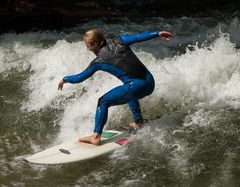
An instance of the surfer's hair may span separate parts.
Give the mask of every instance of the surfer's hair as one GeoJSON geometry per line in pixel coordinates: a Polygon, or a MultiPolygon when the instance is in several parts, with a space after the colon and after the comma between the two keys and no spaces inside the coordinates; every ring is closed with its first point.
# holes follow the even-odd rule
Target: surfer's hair
{"type": "Polygon", "coordinates": [[[86,40],[92,43],[96,43],[100,46],[102,47],[102,46],[106,45],[106,40],[104,36],[99,30],[95,29],[90,29],[92,30],[88,30],[84,35],[84,40],[86,40]]]}

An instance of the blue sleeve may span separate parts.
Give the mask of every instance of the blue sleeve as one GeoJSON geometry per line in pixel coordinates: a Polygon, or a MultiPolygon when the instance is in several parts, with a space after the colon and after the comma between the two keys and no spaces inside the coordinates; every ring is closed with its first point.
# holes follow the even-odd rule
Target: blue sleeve
{"type": "Polygon", "coordinates": [[[66,83],[71,83],[73,84],[82,82],[90,77],[100,68],[99,65],[95,64],[97,65],[91,65],[86,69],[82,72],[80,74],[67,76],[63,78],[63,81],[66,83]]]}
{"type": "Polygon", "coordinates": [[[159,37],[159,31],[155,31],[157,32],[146,32],[135,34],[129,35],[121,34],[120,37],[121,40],[124,44],[129,45],[134,44],[132,43],[140,42],[152,39],[158,37],[159,37]]]}

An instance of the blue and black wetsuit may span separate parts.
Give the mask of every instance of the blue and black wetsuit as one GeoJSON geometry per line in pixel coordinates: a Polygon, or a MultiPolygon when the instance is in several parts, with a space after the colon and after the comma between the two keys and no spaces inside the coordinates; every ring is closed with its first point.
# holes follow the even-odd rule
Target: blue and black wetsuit
{"type": "Polygon", "coordinates": [[[151,74],[143,64],[137,57],[133,52],[129,46],[134,43],[149,40],[154,38],[159,37],[159,32],[145,32],[140,34],[130,35],[120,35],[119,39],[113,41],[103,46],[100,50],[97,56],[83,72],[77,75],[67,76],[63,79],[65,83],[78,83],[83,81],[87,79],[93,75],[96,71],[100,70],[105,71],[115,76],[120,79],[124,84],[115,88],[114,88],[99,98],[96,112],[95,121],[95,127],[94,132],[101,134],[104,126],[107,120],[108,112],[108,108],[112,106],[124,104],[128,103],[129,107],[132,112],[135,123],[140,123],[143,119],[141,112],[140,106],[138,100],[152,93],[155,85],[153,76],[151,74]]]}

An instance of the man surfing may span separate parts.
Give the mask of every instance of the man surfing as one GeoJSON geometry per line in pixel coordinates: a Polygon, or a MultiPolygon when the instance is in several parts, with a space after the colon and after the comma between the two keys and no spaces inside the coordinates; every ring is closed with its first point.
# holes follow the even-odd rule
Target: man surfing
{"type": "Polygon", "coordinates": [[[82,82],[92,76],[95,72],[99,70],[107,72],[120,79],[123,84],[114,88],[99,98],[96,111],[95,120],[95,125],[93,135],[82,137],[78,140],[81,142],[90,143],[95,145],[99,145],[103,128],[107,121],[109,107],[118,105],[127,104],[129,107],[133,115],[134,122],[129,124],[133,129],[139,129],[143,124],[143,119],[139,102],[138,100],[152,93],[154,89],[155,84],[153,76],[138,58],[131,49],[130,46],[135,43],[144,41],[159,37],[166,40],[169,40],[174,36],[170,33],[165,31],[147,32],[129,35],[121,34],[118,39],[116,39],[111,42],[107,43],[103,34],[95,29],[93,29],[86,32],[84,36],[84,40],[86,47],[96,55],[96,57],[82,73],[65,77],[58,83],[58,90],[62,90],[65,83],[71,83],[73,84],[82,82]]]}

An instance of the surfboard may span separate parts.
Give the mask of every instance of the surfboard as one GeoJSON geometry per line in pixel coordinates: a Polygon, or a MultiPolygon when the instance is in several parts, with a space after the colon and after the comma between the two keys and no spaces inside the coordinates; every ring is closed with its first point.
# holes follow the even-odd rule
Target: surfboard
{"type": "Polygon", "coordinates": [[[77,142],[79,141],[72,142],[68,142],[57,145],[37,153],[30,156],[24,159],[26,161],[31,163],[40,164],[63,164],[68,163],[85,160],[100,156],[101,155],[106,154],[120,148],[125,145],[126,145],[127,141],[127,133],[122,131],[109,130],[104,132],[103,132],[101,136],[101,141],[99,146],[94,145],[87,143],[77,142]]]}

